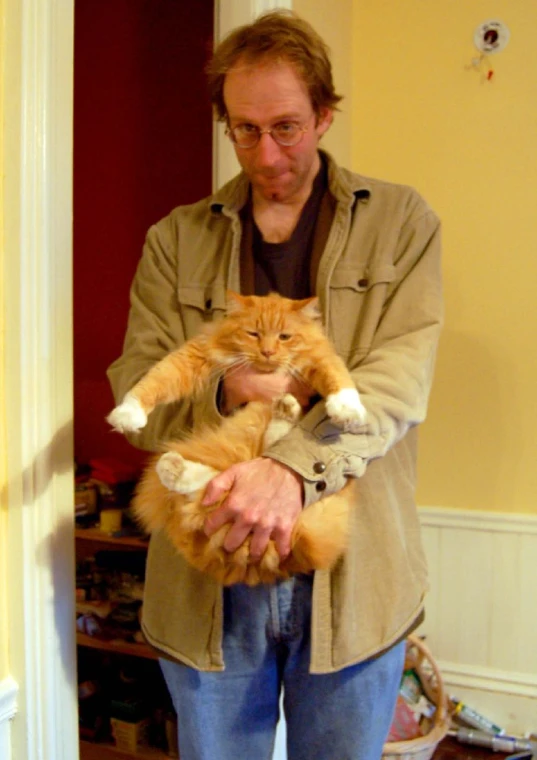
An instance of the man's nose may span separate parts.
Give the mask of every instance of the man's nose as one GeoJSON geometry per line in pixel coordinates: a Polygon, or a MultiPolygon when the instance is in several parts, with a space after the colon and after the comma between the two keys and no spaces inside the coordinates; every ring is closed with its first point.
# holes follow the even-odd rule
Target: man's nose
{"type": "Polygon", "coordinates": [[[266,166],[273,165],[278,159],[281,153],[281,149],[270,133],[265,132],[260,135],[259,143],[256,147],[257,159],[258,164],[266,166]]]}

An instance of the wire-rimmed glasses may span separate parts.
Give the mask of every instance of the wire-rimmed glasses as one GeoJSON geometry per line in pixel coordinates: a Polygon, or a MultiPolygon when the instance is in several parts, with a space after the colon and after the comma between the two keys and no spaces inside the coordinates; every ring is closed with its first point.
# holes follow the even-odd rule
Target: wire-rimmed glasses
{"type": "Polygon", "coordinates": [[[308,126],[302,126],[293,122],[281,122],[270,128],[266,129],[262,129],[256,125],[245,123],[232,128],[228,127],[226,130],[226,134],[234,144],[241,148],[253,148],[258,144],[263,134],[270,134],[273,140],[278,144],[285,147],[291,147],[296,145],[302,140],[304,133],[308,131],[308,126]]]}

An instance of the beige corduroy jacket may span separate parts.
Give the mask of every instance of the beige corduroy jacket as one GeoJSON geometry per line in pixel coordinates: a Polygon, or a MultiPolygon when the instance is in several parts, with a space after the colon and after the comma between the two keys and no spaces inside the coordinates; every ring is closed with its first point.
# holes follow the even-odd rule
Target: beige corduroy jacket
{"type": "MultiPolygon", "coordinates": [[[[306,507],[321,495],[315,487],[320,479],[326,481],[324,496],[341,488],[348,476],[358,478],[358,499],[352,514],[349,550],[334,570],[314,574],[311,672],[330,672],[374,656],[408,633],[422,616],[427,575],[414,496],[416,475],[416,427],[425,417],[442,314],[439,218],[413,189],[368,178],[343,170],[326,154],[333,218],[318,265],[316,285],[327,331],[352,372],[369,416],[363,434],[343,434],[327,422],[322,401],[283,439],[267,453],[296,470],[305,480],[306,507]],[[316,461],[326,464],[322,475],[314,472],[316,461]]],[[[248,197],[248,180],[241,174],[213,196],[192,205],[180,207],[150,229],[131,291],[131,308],[123,355],[109,368],[109,377],[118,402],[152,364],[196,333],[204,321],[220,317],[224,313],[226,288],[240,290],[240,211],[248,197]]],[[[149,642],[167,656],[203,670],[222,670],[222,588],[184,562],[161,532],[151,537],[148,556],[142,628],[149,642]]],[[[200,421],[218,420],[214,386],[198,404],[180,403],[153,411],[147,429],[131,442],[142,448],[157,450],[158,442],[183,435],[200,421]]]]}

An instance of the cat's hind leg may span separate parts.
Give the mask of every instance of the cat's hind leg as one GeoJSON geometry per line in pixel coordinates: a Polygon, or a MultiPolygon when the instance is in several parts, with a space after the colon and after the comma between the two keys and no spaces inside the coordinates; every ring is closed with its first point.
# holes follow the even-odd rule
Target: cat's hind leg
{"type": "Polygon", "coordinates": [[[272,411],[273,419],[280,419],[285,420],[294,425],[302,416],[302,409],[296,398],[291,393],[287,393],[275,398],[272,403],[272,411]]]}
{"type": "Polygon", "coordinates": [[[285,394],[275,398],[272,403],[272,418],[268,425],[263,437],[263,448],[265,449],[286,435],[296,422],[298,422],[302,416],[302,409],[296,398],[291,394],[285,394]]]}
{"type": "Polygon", "coordinates": [[[156,471],[163,485],[169,490],[188,496],[194,496],[200,489],[204,488],[213,477],[218,474],[217,470],[204,464],[186,459],[176,452],[170,451],[161,456],[156,465],[156,471]]]}

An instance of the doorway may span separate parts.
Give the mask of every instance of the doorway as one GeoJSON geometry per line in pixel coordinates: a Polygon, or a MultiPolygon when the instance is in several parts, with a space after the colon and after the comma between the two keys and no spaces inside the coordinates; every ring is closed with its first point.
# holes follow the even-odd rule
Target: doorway
{"type": "Polygon", "coordinates": [[[203,72],[212,48],[214,20],[213,0],[184,3],[173,0],[75,0],[74,71],[73,227],[74,433],[75,460],[85,466],[93,459],[109,458],[136,465],[142,461],[141,453],[129,445],[122,436],[111,434],[104,417],[115,406],[106,376],[107,368],[121,353],[129,306],[129,291],[148,228],[178,205],[190,203],[210,194],[212,183],[212,113],[203,72]]]}
{"type": "MultiPolygon", "coordinates": [[[[6,438],[7,573],[7,631],[11,680],[15,718],[8,723],[5,744],[12,758],[73,760],[78,754],[74,633],[73,478],[73,364],[72,341],[73,296],[72,281],[72,165],[74,0],[43,3],[39,0],[2,0],[1,10],[4,23],[3,82],[6,95],[3,138],[4,178],[3,210],[5,317],[5,360],[6,438]]],[[[272,7],[291,7],[290,0],[215,0],[215,39],[272,7]]],[[[222,134],[217,129],[213,148],[213,184],[219,186],[235,172],[231,146],[224,145],[222,134]]]]}

